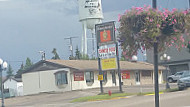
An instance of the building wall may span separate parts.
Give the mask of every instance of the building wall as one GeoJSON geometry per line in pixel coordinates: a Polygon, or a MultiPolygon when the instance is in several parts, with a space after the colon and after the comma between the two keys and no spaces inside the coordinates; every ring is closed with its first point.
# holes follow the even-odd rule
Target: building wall
{"type": "Polygon", "coordinates": [[[129,71],[130,73],[130,78],[128,79],[122,79],[123,85],[136,85],[135,78],[135,72],[131,71],[129,71]]]}
{"type": "Polygon", "coordinates": [[[8,79],[8,80],[4,82],[4,89],[9,89],[10,96],[17,96],[17,81],[16,81],[12,79],[8,79]]]}
{"type": "MultiPolygon", "coordinates": [[[[98,79],[99,72],[98,71],[94,71],[94,83],[90,85],[89,86],[86,82],[85,71],[84,74],[84,81],[74,81],[74,75],[72,71],[71,75],[72,87],[72,90],[77,90],[84,89],[95,88],[100,87],[100,81],[98,79]]],[[[119,85],[118,75],[116,73],[116,85],[112,82],[112,76],[111,71],[107,71],[107,82],[105,83],[103,83],[103,87],[109,87],[118,85],[117,86],[119,85]]]]}
{"type": "Polygon", "coordinates": [[[17,96],[23,96],[23,82],[17,82],[17,96]]]}
{"type": "MultiPolygon", "coordinates": [[[[148,76],[143,76],[142,73],[143,72],[145,71],[140,71],[140,85],[153,84],[154,82],[154,75],[153,71],[149,71],[152,73],[148,76]]],[[[128,79],[122,79],[123,85],[138,85],[136,82],[135,77],[136,79],[135,75],[135,71],[130,71],[130,78],[128,79]]],[[[160,85],[162,82],[163,84],[163,79],[162,72],[161,70],[158,77],[160,85]]]]}
{"type": "MultiPolygon", "coordinates": [[[[141,85],[152,84],[153,84],[153,72],[151,70],[151,76],[145,76],[141,75],[141,85]]],[[[142,70],[142,72],[143,72],[143,71],[142,70]]],[[[142,73],[141,72],[141,74],[142,74],[142,73]]]]}
{"type": "Polygon", "coordinates": [[[61,69],[45,71],[31,72],[33,73],[26,73],[22,75],[23,82],[24,88],[23,86],[23,91],[24,95],[35,94],[37,94],[43,92],[59,92],[70,91],[71,89],[71,83],[69,80],[67,85],[64,85],[64,87],[60,87],[56,86],[56,82],[54,81],[56,81],[54,73],[56,73],[56,72],[64,70],[64,71],[68,71],[67,75],[67,79],[70,80],[70,70],[67,68],[63,69],[61,69]]]}

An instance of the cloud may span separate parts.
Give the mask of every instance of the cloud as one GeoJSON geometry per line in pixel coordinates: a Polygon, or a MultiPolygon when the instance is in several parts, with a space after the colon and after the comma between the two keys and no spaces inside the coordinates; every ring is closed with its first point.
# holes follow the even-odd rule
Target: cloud
{"type": "Polygon", "coordinates": [[[10,1],[8,0],[0,0],[0,2],[3,1],[10,1]]]}
{"type": "Polygon", "coordinates": [[[73,13],[73,10],[75,14],[77,10],[78,12],[78,5],[76,0],[25,0],[26,2],[32,6],[36,6],[37,7],[46,9],[59,12],[65,13],[69,14],[67,13],[73,13]]]}

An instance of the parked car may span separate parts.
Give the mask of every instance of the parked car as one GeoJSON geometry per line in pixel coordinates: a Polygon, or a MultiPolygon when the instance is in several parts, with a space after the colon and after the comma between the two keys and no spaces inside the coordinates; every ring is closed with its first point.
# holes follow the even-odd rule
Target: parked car
{"type": "Polygon", "coordinates": [[[179,71],[181,72],[176,72],[176,73],[167,77],[168,82],[172,83],[173,82],[177,82],[180,77],[185,71],[179,71]]]}
{"type": "Polygon", "coordinates": [[[188,87],[190,87],[190,71],[186,71],[182,74],[184,75],[181,75],[181,76],[177,83],[179,90],[182,90],[188,87]]]}

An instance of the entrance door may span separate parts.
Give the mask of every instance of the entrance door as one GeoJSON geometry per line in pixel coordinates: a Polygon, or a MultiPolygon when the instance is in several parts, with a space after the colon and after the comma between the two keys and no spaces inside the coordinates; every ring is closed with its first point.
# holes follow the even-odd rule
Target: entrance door
{"type": "Polygon", "coordinates": [[[136,85],[140,85],[140,71],[136,71],[135,74],[135,79],[136,85]]]}
{"type": "Polygon", "coordinates": [[[112,82],[113,86],[116,86],[116,75],[115,71],[111,71],[112,77],[112,82]]]}

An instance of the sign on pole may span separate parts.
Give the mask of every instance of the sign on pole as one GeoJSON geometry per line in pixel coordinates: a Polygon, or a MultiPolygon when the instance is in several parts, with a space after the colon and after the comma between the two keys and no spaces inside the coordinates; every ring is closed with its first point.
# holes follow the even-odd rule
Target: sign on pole
{"type": "Polygon", "coordinates": [[[98,75],[98,80],[103,80],[103,75],[98,75]]]}
{"type": "Polygon", "coordinates": [[[100,61],[101,67],[103,71],[106,70],[117,69],[116,51],[115,36],[115,30],[114,32],[115,27],[114,22],[106,22],[108,23],[98,24],[96,26],[97,41],[98,49],[97,47],[98,51],[98,56],[100,59],[100,61]]]}
{"type": "MultiPolygon", "coordinates": [[[[102,71],[109,70],[117,69],[118,71],[119,80],[119,84],[120,92],[122,92],[121,81],[121,77],[119,61],[118,50],[118,45],[115,38],[115,24],[112,20],[112,22],[108,22],[100,24],[96,24],[95,27],[96,34],[97,40],[97,52],[98,56],[99,74],[101,75],[103,74],[102,71]]],[[[101,82],[100,80],[101,92],[103,92],[102,80],[101,82]]]]}

